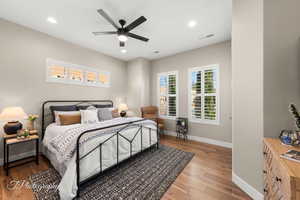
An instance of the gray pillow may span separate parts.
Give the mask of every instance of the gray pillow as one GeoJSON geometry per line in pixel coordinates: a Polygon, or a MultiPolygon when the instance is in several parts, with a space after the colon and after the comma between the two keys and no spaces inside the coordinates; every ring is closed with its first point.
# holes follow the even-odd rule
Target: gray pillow
{"type": "Polygon", "coordinates": [[[102,121],[109,120],[113,119],[112,112],[111,113],[111,108],[98,108],[98,115],[99,121],[102,121]]]}

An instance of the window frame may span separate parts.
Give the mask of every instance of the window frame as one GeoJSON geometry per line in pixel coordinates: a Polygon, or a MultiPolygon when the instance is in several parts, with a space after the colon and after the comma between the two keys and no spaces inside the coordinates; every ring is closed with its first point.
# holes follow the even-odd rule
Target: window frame
{"type": "MultiPolygon", "coordinates": [[[[170,71],[166,72],[162,72],[157,74],[157,100],[158,112],[158,116],[163,119],[176,120],[176,119],[179,115],[179,86],[178,88],[179,82],[178,71],[170,71]],[[169,116],[169,104],[167,104],[167,111],[168,115],[161,115],[160,112],[160,77],[163,76],[168,76],[170,75],[175,75],[176,81],[176,95],[172,95],[168,94],[168,90],[167,93],[167,99],[169,99],[169,96],[175,96],[176,98],[176,116],[169,116]]],[[[169,84],[168,82],[167,88],[169,88],[169,84]]]]}
{"type": "Polygon", "coordinates": [[[220,125],[220,74],[220,68],[218,64],[214,64],[212,65],[197,67],[193,67],[188,69],[188,111],[189,121],[192,122],[196,123],[205,124],[220,125]],[[197,119],[193,117],[192,112],[193,114],[192,103],[192,72],[199,72],[197,71],[201,71],[201,94],[197,94],[197,96],[201,96],[201,119],[197,119]],[[203,92],[205,91],[204,78],[204,74],[205,70],[216,70],[217,83],[216,86],[216,92],[211,94],[203,92]],[[216,120],[212,120],[204,119],[204,116],[205,96],[215,96],[216,98],[216,120]]]}
{"type": "Polygon", "coordinates": [[[56,60],[47,57],[46,62],[46,82],[57,83],[88,86],[99,87],[104,87],[109,88],[111,85],[111,73],[108,71],[104,71],[93,68],[88,67],[79,65],[56,60]],[[57,78],[51,77],[51,66],[56,65],[64,68],[65,70],[65,77],[63,78],[57,78]],[[70,70],[78,70],[82,72],[82,79],[81,81],[75,80],[70,79],[70,70]],[[96,74],[96,82],[88,82],[87,79],[87,74],[88,72],[92,72],[96,74]],[[107,83],[101,83],[99,80],[100,73],[106,76],[107,78],[107,83]]]}

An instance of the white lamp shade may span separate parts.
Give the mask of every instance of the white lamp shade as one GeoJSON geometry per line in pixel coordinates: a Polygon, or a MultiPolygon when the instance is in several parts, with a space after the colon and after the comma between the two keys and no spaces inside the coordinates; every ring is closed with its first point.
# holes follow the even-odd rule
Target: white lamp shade
{"type": "Polygon", "coordinates": [[[118,110],[120,111],[124,111],[128,110],[128,106],[126,104],[122,103],[120,105],[119,103],[118,110]]]}
{"type": "Polygon", "coordinates": [[[27,115],[21,107],[6,107],[8,108],[3,108],[5,109],[1,112],[0,116],[0,120],[7,121],[14,121],[21,120],[27,118],[27,115]]]}

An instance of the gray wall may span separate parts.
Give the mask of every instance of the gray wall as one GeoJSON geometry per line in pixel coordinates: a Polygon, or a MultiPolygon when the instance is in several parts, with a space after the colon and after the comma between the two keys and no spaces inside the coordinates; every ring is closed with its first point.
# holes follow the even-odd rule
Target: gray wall
{"type": "Polygon", "coordinates": [[[264,134],[268,137],[277,137],[282,129],[295,129],[294,121],[288,110],[289,103],[295,103],[300,110],[300,28],[299,24],[300,14],[299,10],[300,6],[300,1],[298,0],[281,1],[265,0],[264,13],[264,134]]]}
{"type": "MultiPolygon", "coordinates": [[[[151,84],[151,103],[154,105],[158,105],[157,100],[157,74],[163,72],[178,70],[179,74],[179,116],[188,117],[188,69],[194,67],[205,66],[212,64],[219,64],[220,66],[220,106],[220,125],[212,125],[196,123],[189,123],[190,130],[189,134],[196,136],[208,138],[232,143],[231,142],[231,46],[230,41],[221,43],[205,47],[156,60],[152,61],[151,84]]],[[[166,127],[168,130],[175,131],[175,120],[166,120],[166,127]]]]}
{"type": "Polygon", "coordinates": [[[233,145],[233,173],[234,173],[260,192],[262,191],[262,151],[263,129],[263,1],[259,0],[233,0],[232,45],[232,113],[233,119],[232,123],[233,145]]]}
{"type": "MultiPolygon", "coordinates": [[[[53,99],[110,99],[115,100],[117,96],[126,99],[127,91],[127,75],[126,63],[120,60],[99,53],[91,50],[86,49],[32,30],[0,19],[0,31],[1,29],[0,46],[0,110],[7,106],[22,106],[28,114],[40,114],[42,101],[53,99]],[[106,70],[111,72],[111,88],[106,88],[91,87],[51,83],[45,82],[46,57],[95,68],[106,70]]],[[[18,152],[24,152],[29,149],[21,147],[18,152]]],[[[0,150],[2,153],[2,147],[1,145],[0,150]]],[[[0,158],[3,156],[0,153],[0,158]]],[[[2,141],[0,143],[2,145],[2,141]]]]}
{"type": "Polygon", "coordinates": [[[127,101],[128,105],[131,110],[136,112],[137,115],[140,115],[140,107],[150,105],[150,67],[151,69],[150,61],[146,59],[142,58],[137,58],[127,63],[127,67],[128,89],[128,94],[127,101]]]}
{"type": "Polygon", "coordinates": [[[263,1],[257,0],[233,0],[232,55],[233,89],[233,172],[261,193],[263,189],[262,170],[262,143],[263,137],[278,137],[281,129],[294,129],[294,122],[288,110],[288,105],[292,102],[300,106],[300,29],[298,25],[300,14],[298,10],[300,4],[299,0],[279,1],[267,0],[263,1]]]}

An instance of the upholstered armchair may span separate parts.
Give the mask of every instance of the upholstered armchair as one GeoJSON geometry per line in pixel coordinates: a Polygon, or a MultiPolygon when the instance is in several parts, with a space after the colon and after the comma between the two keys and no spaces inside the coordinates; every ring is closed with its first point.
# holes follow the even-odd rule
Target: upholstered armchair
{"type": "Polygon", "coordinates": [[[147,106],[145,107],[141,107],[141,114],[142,118],[144,118],[152,120],[157,121],[160,132],[161,133],[165,132],[164,131],[165,126],[164,124],[164,120],[158,117],[158,108],[155,106],[147,106]]]}

